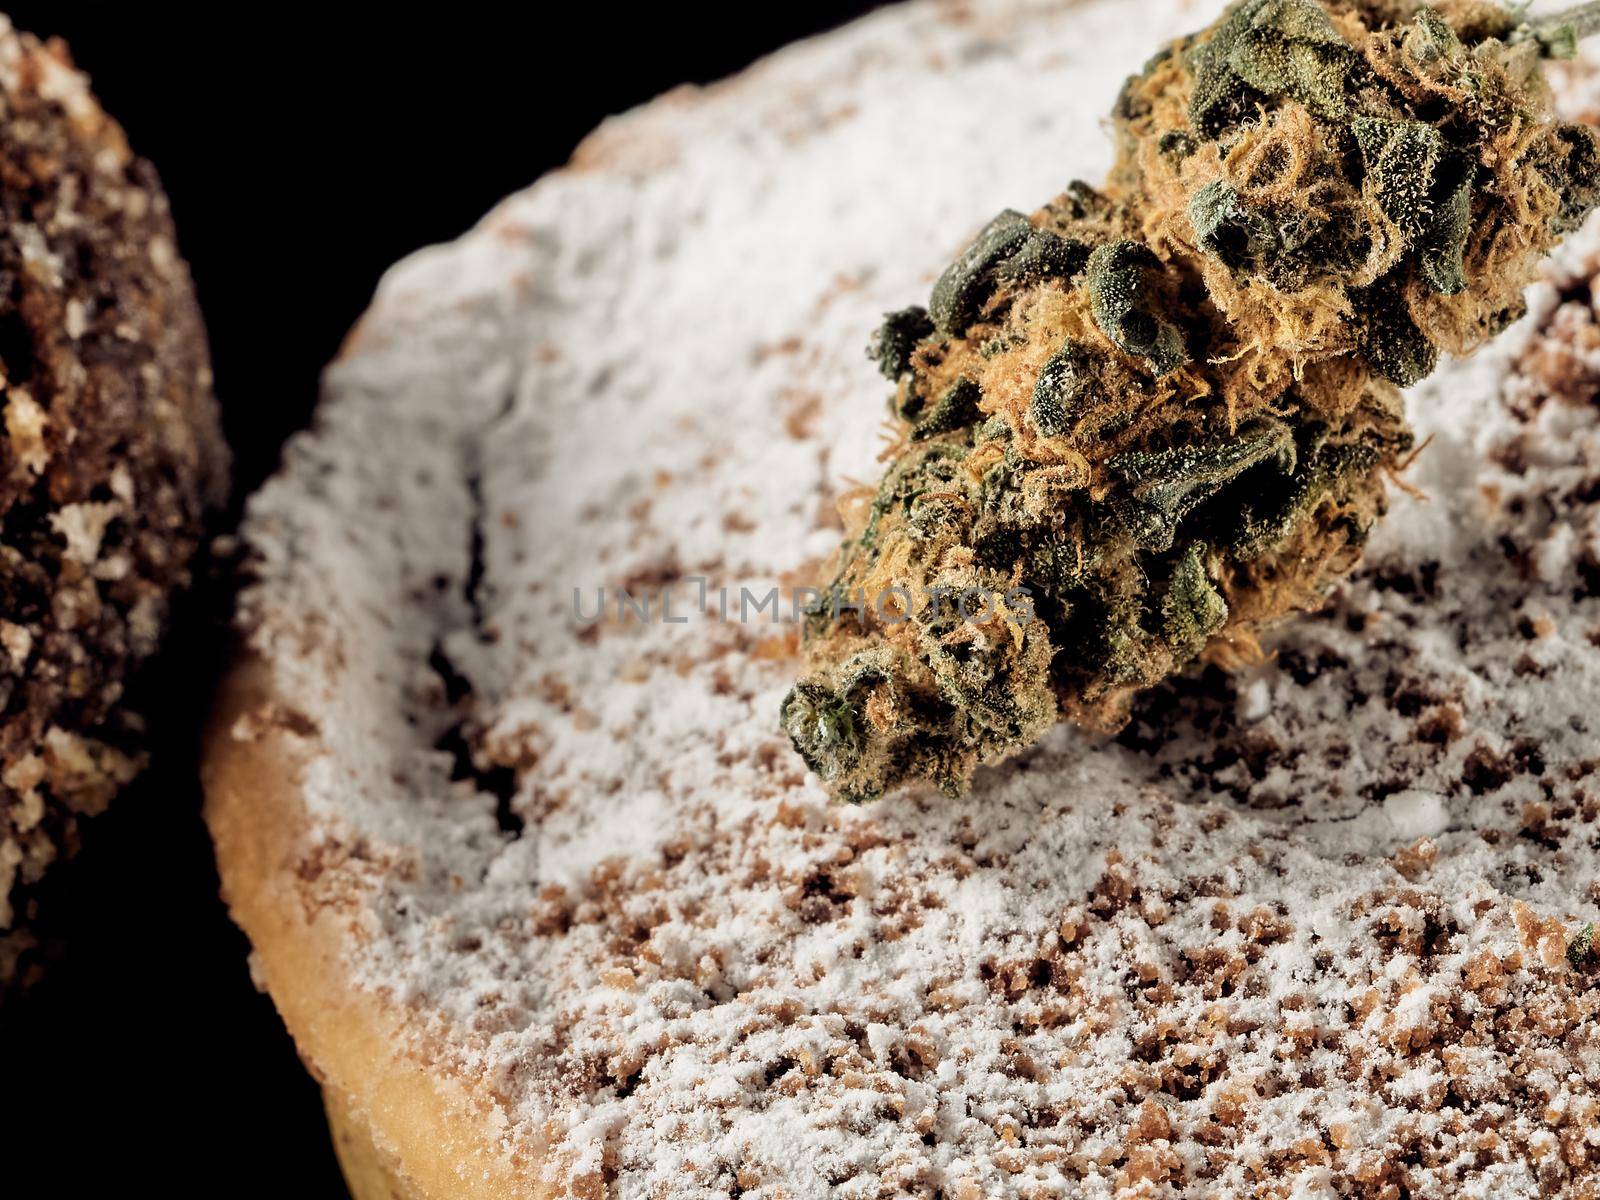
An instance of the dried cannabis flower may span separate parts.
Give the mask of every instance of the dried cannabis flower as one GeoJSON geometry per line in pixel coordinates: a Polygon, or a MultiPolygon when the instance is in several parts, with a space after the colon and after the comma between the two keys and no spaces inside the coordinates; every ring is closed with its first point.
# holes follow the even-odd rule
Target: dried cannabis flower
{"type": "Polygon", "coordinates": [[[1166,48],[1126,85],[1115,110],[1119,158],[1103,191],[1078,184],[1031,216],[1002,212],[938,280],[928,306],[889,314],[870,351],[897,388],[892,406],[905,434],[879,487],[855,512],[826,599],[807,627],[805,675],[785,699],[781,718],[798,751],[841,798],[862,802],[916,777],[961,792],[977,766],[1024,748],[1061,717],[1108,729],[1125,720],[1132,695],[1199,660],[1248,662],[1264,623],[1315,606],[1354,564],[1385,505],[1385,479],[1413,448],[1398,389],[1429,375],[1441,353],[1467,354],[1515,320],[1541,257],[1600,202],[1600,147],[1589,128],[1554,121],[1540,58],[1568,53],[1600,20],[1600,4],[1526,23],[1491,0],[1241,0],[1208,29],[1166,48]],[[980,593],[988,600],[973,614],[952,599],[980,593]]]}

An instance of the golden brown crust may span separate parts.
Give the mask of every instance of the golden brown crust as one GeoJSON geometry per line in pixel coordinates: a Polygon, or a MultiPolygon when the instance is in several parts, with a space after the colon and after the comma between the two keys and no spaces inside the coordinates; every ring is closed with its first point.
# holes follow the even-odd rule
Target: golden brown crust
{"type": "Polygon", "coordinates": [[[344,1097],[334,1090],[325,1090],[323,1096],[325,1110],[335,1150],[353,1200],[417,1200],[418,1194],[404,1183],[393,1156],[383,1153],[376,1144],[370,1126],[352,1111],[344,1097]]]}
{"type": "Polygon", "coordinates": [[[406,1014],[380,996],[359,987],[349,972],[352,932],[342,914],[319,904],[294,871],[310,821],[299,790],[298,773],[320,748],[274,718],[284,708],[273,695],[267,669],[247,656],[232,670],[218,697],[204,759],[205,815],[215,844],[224,900],[254,947],[257,978],[271,996],[313,1076],[321,1082],[336,1114],[341,1157],[358,1200],[388,1195],[414,1200],[530,1200],[550,1195],[530,1154],[518,1159],[495,1150],[503,1141],[492,1106],[462,1085],[400,1050],[406,1014]]]}

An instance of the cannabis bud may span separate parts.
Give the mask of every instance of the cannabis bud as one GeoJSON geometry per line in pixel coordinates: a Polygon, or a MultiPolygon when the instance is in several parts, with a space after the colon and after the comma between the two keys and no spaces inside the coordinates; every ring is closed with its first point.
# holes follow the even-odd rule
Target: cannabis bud
{"type": "Polygon", "coordinates": [[[1398,389],[1428,376],[1442,353],[1467,354],[1515,320],[1540,259],[1600,202],[1600,147],[1588,127],[1554,121],[1541,59],[1568,53],[1600,20],[1598,4],[1530,23],[1485,0],[1241,0],[1208,29],[1166,48],[1127,84],[1115,107],[1118,160],[1102,190],[1078,183],[1030,216],[1007,210],[991,221],[938,280],[928,304],[889,314],[871,345],[904,435],[879,486],[856,506],[826,594],[805,628],[805,673],[783,702],[782,721],[802,757],[841,798],[862,802],[918,777],[960,793],[977,767],[1026,747],[1059,718],[1115,729],[1135,694],[1197,661],[1248,662],[1267,622],[1315,606],[1356,561],[1385,504],[1385,481],[1413,448],[1398,389]]]}

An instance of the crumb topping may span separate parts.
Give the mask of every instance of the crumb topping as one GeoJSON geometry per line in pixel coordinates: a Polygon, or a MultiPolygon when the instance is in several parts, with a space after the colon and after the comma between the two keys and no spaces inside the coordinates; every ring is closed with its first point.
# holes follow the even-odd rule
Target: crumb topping
{"type": "Polygon", "coordinates": [[[13,975],[29,939],[24,923],[32,885],[75,842],[79,818],[97,813],[140,768],[138,722],[122,703],[129,674],[156,649],[172,592],[185,585],[206,509],[224,498],[226,464],[203,331],[186,268],[178,257],[166,199],[151,165],[132,156],[121,129],[101,111],[62,45],[18,33],[0,17],[0,986],[13,975]]]}

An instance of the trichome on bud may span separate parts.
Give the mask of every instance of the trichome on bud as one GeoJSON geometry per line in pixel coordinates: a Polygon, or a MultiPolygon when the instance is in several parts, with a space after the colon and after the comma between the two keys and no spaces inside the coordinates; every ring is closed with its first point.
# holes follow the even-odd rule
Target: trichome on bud
{"type": "Polygon", "coordinates": [[[1385,505],[1385,480],[1413,449],[1399,390],[1427,376],[1443,353],[1469,353],[1516,319],[1540,259],[1600,202],[1600,148],[1588,127],[1555,121],[1541,59],[1571,53],[1600,5],[1527,23],[1490,0],[1240,0],[1208,28],[1161,51],[1125,87],[1114,109],[1118,159],[1103,189],[1078,183],[1031,215],[1000,213],[940,277],[927,304],[888,315],[870,352],[896,388],[891,407],[901,435],[879,487],[855,502],[826,598],[806,629],[804,676],[784,700],[781,719],[797,750],[839,797],[861,802],[918,777],[961,792],[977,766],[1023,749],[1060,718],[1115,729],[1136,693],[1197,661],[1248,662],[1264,624],[1315,605],[1354,564],[1385,505]],[[943,599],[970,592],[1030,599],[1026,607],[998,599],[975,617],[943,599]],[[918,598],[892,611],[836,601],[889,594],[918,598]]]}

